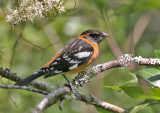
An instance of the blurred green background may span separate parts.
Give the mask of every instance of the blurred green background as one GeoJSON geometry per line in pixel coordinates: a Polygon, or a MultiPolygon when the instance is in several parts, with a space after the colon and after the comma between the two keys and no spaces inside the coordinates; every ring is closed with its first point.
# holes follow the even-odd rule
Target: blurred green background
{"type": "MultiPolygon", "coordinates": [[[[8,10],[10,6],[10,0],[0,0],[0,67],[7,68],[11,68],[11,71],[16,73],[24,77],[31,74],[45,64],[53,56],[67,44],[81,34],[84,30],[91,29],[96,29],[108,33],[110,37],[106,40],[102,41],[100,45],[100,55],[92,65],[107,62],[118,58],[118,56],[124,53],[129,53],[137,56],[148,57],[154,57],[154,50],[160,50],[160,0],[75,0],[66,0],[64,6],[69,9],[72,9],[75,4],[75,9],[69,13],[65,13],[57,17],[37,19],[33,22],[26,22],[22,35],[23,38],[18,39],[15,49],[14,45],[21,31],[20,25],[12,28],[10,24],[5,21],[5,17],[9,12],[8,10]],[[38,45],[38,47],[33,45],[33,44],[38,45]]],[[[128,69],[115,68],[117,69],[111,69],[104,72],[98,76],[94,77],[90,82],[85,84],[79,91],[84,94],[92,94],[100,99],[122,107],[127,109],[133,107],[144,100],[142,99],[134,99],[128,96],[124,92],[120,92],[110,89],[105,88],[102,86],[118,86],[134,78],[128,74],[132,71],[128,69]]],[[[0,113],[30,113],[36,106],[44,96],[42,95],[26,91],[16,90],[10,90],[0,89],[0,113]]],[[[75,100],[67,99],[64,103],[63,111],[59,110],[58,103],[47,109],[44,113],[90,113],[99,113],[94,106],[75,100]]],[[[62,86],[66,82],[62,76],[58,76],[47,79],[43,79],[43,77],[36,80],[45,83],[54,85],[58,87],[62,86]]],[[[139,112],[142,113],[156,113],[160,112],[158,104],[147,107],[139,112]]],[[[3,78],[0,78],[1,84],[13,84],[15,83],[3,78]]],[[[74,77],[74,74],[68,77],[71,81],[74,77]]],[[[137,68],[143,68],[142,66],[137,68]]]]}

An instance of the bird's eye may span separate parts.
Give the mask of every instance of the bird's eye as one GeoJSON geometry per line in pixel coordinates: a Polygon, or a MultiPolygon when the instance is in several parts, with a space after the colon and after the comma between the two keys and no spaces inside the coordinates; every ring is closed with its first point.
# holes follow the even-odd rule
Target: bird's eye
{"type": "Polygon", "coordinates": [[[89,36],[93,37],[93,38],[98,36],[98,34],[90,34],[89,36]]]}

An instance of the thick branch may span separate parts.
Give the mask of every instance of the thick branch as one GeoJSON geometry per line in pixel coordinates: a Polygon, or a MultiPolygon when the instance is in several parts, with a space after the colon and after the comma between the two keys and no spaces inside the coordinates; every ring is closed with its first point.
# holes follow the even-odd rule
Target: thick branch
{"type": "Polygon", "coordinates": [[[80,86],[84,83],[88,82],[90,78],[91,78],[97,75],[106,70],[113,68],[120,67],[124,68],[130,65],[135,64],[139,65],[154,66],[160,66],[160,59],[156,58],[142,58],[141,56],[137,57],[133,57],[129,54],[125,54],[121,56],[117,59],[119,60],[116,60],[110,61],[106,63],[100,64],[97,65],[92,67],[91,69],[87,70],[75,77],[74,82],[73,80],[73,84],[77,85],[75,86],[80,86]]]}
{"type": "MultiPolygon", "coordinates": [[[[138,64],[139,65],[147,65],[160,66],[160,59],[154,58],[143,58],[139,56],[140,57],[132,57],[131,55],[127,54],[120,56],[118,60],[111,61],[103,64],[99,64],[90,69],[85,71],[85,72],[78,75],[75,78],[72,82],[74,86],[75,85],[77,87],[89,81],[89,79],[102,72],[109,69],[117,67],[121,67],[123,68],[134,63],[138,64]]],[[[34,113],[37,113],[56,103],[56,102],[60,100],[65,96],[63,95],[68,94],[71,92],[70,88],[65,86],[66,87],[59,88],[55,90],[51,93],[46,96],[38,105],[34,113]]],[[[77,97],[76,99],[102,108],[106,110],[109,110],[113,112],[126,112],[124,109],[100,100],[92,96],[87,96],[79,94],[77,97]]],[[[14,81],[18,81],[22,79],[23,78],[19,76],[14,73],[10,72],[7,69],[5,70],[1,68],[0,69],[0,74],[1,76],[11,80],[14,81]]],[[[28,85],[32,85],[33,87],[38,86],[37,88],[39,89],[46,90],[48,86],[47,86],[44,84],[42,84],[43,87],[41,88],[41,83],[36,82],[32,82],[28,85]]]]}
{"type": "Polygon", "coordinates": [[[128,112],[124,109],[115,105],[111,104],[107,102],[102,101],[91,95],[87,96],[86,95],[78,94],[77,96],[76,94],[76,99],[82,101],[86,103],[91,104],[106,110],[108,111],[121,113],[125,113],[128,112]]]}
{"type": "MultiPolygon", "coordinates": [[[[82,101],[88,104],[94,105],[101,108],[106,110],[108,111],[121,113],[125,113],[128,112],[124,109],[115,105],[102,101],[93,96],[89,95],[91,96],[86,96],[79,93],[76,93],[75,95],[75,99],[81,101],[82,101]]],[[[66,87],[61,87],[63,88],[60,88],[56,90],[55,90],[51,93],[46,96],[37,106],[35,110],[34,109],[33,113],[39,113],[41,112],[45,109],[54,104],[62,98],[62,96],[66,95],[64,94],[69,94],[70,92],[70,88],[66,87]]]]}
{"type": "Polygon", "coordinates": [[[62,96],[68,93],[70,93],[70,88],[66,87],[62,87],[62,88],[57,89],[53,91],[53,92],[49,94],[38,104],[36,108],[33,112],[33,113],[37,113],[41,112],[48,107],[52,105],[61,99],[60,96],[62,96]],[[57,97],[59,98],[56,98],[57,97]]]}

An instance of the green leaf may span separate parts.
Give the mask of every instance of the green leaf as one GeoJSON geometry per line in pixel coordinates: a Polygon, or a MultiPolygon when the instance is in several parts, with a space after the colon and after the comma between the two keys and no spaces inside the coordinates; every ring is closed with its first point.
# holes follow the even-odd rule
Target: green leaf
{"type": "Polygon", "coordinates": [[[127,87],[120,87],[127,95],[133,98],[146,99],[151,99],[160,100],[160,88],[155,88],[147,87],[133,86],[129,86],[127,87]]]}
{"type": "Polygon", "coordinates": [[[142,104],[134,107],[130,112],[131,113],[136,113],[141,110],[148,106],[150,104],[148,103],[144,103],[146,104],[142,104]]]}
{"type": "Polygon", "coordinates": [[[137,79],[136,74],[134,73],[130,73],[128,74],[132,75],[133,78],[137,79]]]}
{"type": "Polygon", "coordinates": [[[146,80],[143,76],[137,75],[138,82],[140,86],[153,87],[155,87],[155,85],[147,79],[146,80]]]}
{"type": "Polygon", "coordinates": [[[133,85],[134,84],[138,84],[138,82],[137,77],[135,73],[129,73],[134,79],[131,80],[127,82],[122,85],[121,84],[121,88],[123,86],[128,86],[132,84],[133,85]]]}
{"type": "Polygon", "coordinates": [[[147,69],[142,69],[136,72],[137,74],[142,76],[146,79],[153,76],[160,74],[160,70],[155,68],[145,68],[147,69]]]}
{"type": "Polygon", "coordinates": [[[137,74],[143,76],[144,78],[145,79],[153,85],[156,86],[158,86],[154,83],[156,83],[156,81],[160,80],[160,70],[155,68],[145,68],[147,69],[138,70],[140,71],[136,72],[137,74]]]}
{"type": "Polygon", "coordinates": [[[104,86],[102,87],[113,89],[121,91],[123,90],[117,86],[104,86]]]}
{"type": "Polygon", "coordinates": [[[160,51],[159,50],[155,50],[154,53],[156,58],[160,58],[160,51]]]}
{"type": "Polygon", "coordinates": [[[159,80],[160,80],[160,74],[153,76],[147,79],[150,81],[153,83],[154,83],[159,80]]]}
{"type": "Polygon", "coordinates": [[[134,80],[131,80],[127,82],[120,86],[123,87],[135,84],[137,85],[138,84],[137,79],[132,79],[134,80]]]}

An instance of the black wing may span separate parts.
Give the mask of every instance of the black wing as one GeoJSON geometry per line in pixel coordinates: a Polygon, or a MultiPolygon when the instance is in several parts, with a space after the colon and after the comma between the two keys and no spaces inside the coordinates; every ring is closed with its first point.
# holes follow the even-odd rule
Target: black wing
{"type": "Polygon", "coordinates": [[[51,71],[45,75],[45,78],[56,75],[63,72],[67,72],[72,70],[78,67],[83,64],[88,62],[92,56],[93,52],[93,47],[91,45],[84,41],[80,39],[76,39],[69,44],[62,50],[62,54],[58,57],[50,64],[49,69],[51,69],[54,71],[51,71]]]}
{"type": "Polygon", "coordinates": [[[31,75],[20,81],[15,84],[16,85],[23,86],[29,83],[35,79],[45,74],[45,78],[56,75],[60,73],[69,71],[74,69],[85,63],[87,63],[92,56],[93,52],[93,47],[91,45],[80,39],[76,39],[69,44],[62,50],[61,55],[54,60],[49,66],[50,67],[42,67],[42,68],[31,75]]]}

